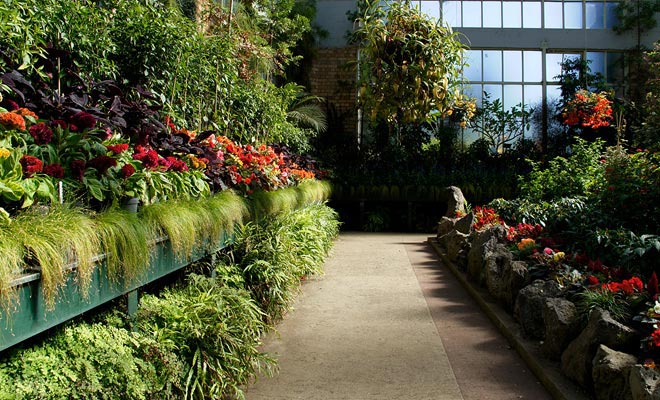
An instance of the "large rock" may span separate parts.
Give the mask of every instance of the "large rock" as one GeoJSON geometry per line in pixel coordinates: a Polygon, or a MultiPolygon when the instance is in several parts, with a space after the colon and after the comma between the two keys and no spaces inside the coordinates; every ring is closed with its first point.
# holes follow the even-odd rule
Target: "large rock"
{"type": "Polygon", "coordinates": [[[456,218],[452,218],[443,216],[439,222],[438,221],[437,238],[439,238],[442,236],[447,234],[452,231],[455,230],[455,223],[460,219],[456,218]]]}
{"type": "Polygon", "coordinates": [[[494,246],[493,250],[485,254],[485,280],[489,293],[503,305],[509,311],[513,310],[514,301],[517,295],[522,288],[529,284],[529,277],[526,263],[522,261],[513,261],[513,256],[507,246],[498,243],[494,246]]]}
{"type": "Polygon", "coordinates": [[[490,253],[494,252],[498,243],[505,243],[507,230],[501,225],[496,225],[476,233],[467,256],[467,273],[469,278],[481,285],[485,284],[485,259],[490,253]]]}
{"type": "Polygon", "coordinates": [[[465,253],[467,253],[467,249],[469,249],[469,235],[454,230],[438,238],[438,243],[445,249],[447,257],[454,263],[458,263],[459,259],[465,253]]]}
{"type": "Polygon", "coordinates": [[[638,364],[631,368],[629,378],[629,382],[632,400],[656,400],[660,399],[660,373],[656,370],[642,366],[638,364]]]}
{"type": "Polygon", "coordinates": [[[468,213],[457,221],[454,226],[457,231],[464,234],[470,234],[472,231],[472,226],[475,220],[475,215],[472,213],[468,213]]]}
{"type": "Polygon", "coordinates": [[[546,298],[542,313],[545,326],[545,337],[541,349],[544,355],[550,359],[556,360],[560,359],[562,353],[568,345],[579,333],[579,316],[576,307],[574,303],[564,298],[546,298]]]}
{"type": "Polygon", "coordinates": [[[632,400],[632,395],[629,383],[629,379],[632,367],[636,364],[637,359],[633,355],[613,350],[608,347],[600,344],[592,363],[592,376],[594,387],[594,392],[596,400],[632,400]]]}
{"type": "Polygon", "coordinates": [[[545,326],[543,316],[543,309],[546,299],[552,297],[557,297],[560,292],[560,288],[556,281],[552,281],[537,280],[525,287],[519,292],[515,302],[514,311],[514,315],[520,324],[523,334],[529,338],[542,340],[545,335],[545,326]]]}
{"type": "Polygon", "coordinates": [[[447,199],[447,210],[445,216],[450,218],[454,218],[458,213],[465,213],[465,206],[466,202],[462,192],[459,187],[451,186],[446,188],[445,187],[445,191],[447,199]]]}
{"type": "Polygon", "coordinates": [[[600,344],[615,350],[627,352],[634,352],[638,343],[635,330],[614,320],[607,311],[597,309],[592,312],[586,327],[577,338],[573,340],[562,354],[561,361],[561,368],[564,374],[586,388],[592,388],[592,362],[600,344]]]}

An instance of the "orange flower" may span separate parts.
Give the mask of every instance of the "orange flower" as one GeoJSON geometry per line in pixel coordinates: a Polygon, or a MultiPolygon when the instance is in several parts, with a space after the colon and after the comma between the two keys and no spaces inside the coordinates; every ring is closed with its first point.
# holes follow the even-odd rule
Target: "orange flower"
{"type": "Polygon", "coordinates": [[[24,118],[20,115],[16,113],[12,112],[5,112],[0,114],[0,125],[2,125],[7,129],[12,130],[10,129],[15,129],[24,131],[26,128],[26,124],[24,118]]]}
{"type": "Polygon", "coordinates": [[[24,117],[27,116],[34,118],[35,120],[39,118],[38,117],[37,114],[26,108],[20,108],[14,112],[24,117]]]}

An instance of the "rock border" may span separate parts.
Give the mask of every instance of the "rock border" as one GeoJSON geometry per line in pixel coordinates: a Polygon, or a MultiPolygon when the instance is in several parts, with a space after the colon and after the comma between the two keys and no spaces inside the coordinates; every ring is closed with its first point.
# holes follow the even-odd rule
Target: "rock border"
{"type": "Polygon", "coordinates": [[[559,366],[542,356],[540,344],[536,342],[523,337],[519,325],[492,297],[485,289],[476,287],[470,283],[463,272],[459,270],[455,264],[451,262],[438,243],[435,237],[429,237],[428,241],[443,262],[470,295],[478,304],[482,310],[505,337],[525,362],[530,369],[548,391],[554,399],[579,400],[587,400],[591,398],[588,393],[562,375],[559,366]]]}

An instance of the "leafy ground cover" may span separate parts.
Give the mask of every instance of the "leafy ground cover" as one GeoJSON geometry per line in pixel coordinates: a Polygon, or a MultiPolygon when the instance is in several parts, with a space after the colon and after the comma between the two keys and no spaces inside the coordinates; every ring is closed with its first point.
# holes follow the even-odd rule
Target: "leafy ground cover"
{"type": "Polygon", "coordinates": [[[21,349],[14,349],[0,361],[0,398],[13,399],[107,398],[150,399],[219,399],[228,397],[243,398],[243,390],[257,371],[270,371],[276,366],[272,358],[258,350],[261,337],[288,308],[301,281],[306,275],[321,273],[321,263],[330,250],[339,225],[336,213],[323,204],[314,204],[298,210],[283,212],[246,225],[242,228],[233,251],[216,264],[189,275],[186,280],[155,294],[143,295],[137,315],[132,320],[115,311],[91,321],[70,323],[43,341],[21,349]]]}

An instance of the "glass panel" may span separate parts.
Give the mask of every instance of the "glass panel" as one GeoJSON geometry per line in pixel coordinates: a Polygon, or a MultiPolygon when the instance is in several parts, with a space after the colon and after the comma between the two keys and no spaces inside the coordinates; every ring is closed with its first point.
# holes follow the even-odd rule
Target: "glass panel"
{"type": "Polygon", "coordinates": [[[602,29],[605,27],[604,20],[604,4],[601,2],[586,2],[586,29],[602,29]]]}
{"type": "Polygon", "coordinates": [[[490,28],[502,28],[501,13],[501,1],[483,1],[483,26],[490,28]]]}
{"type": "Polygon", "coordinates": [[[491,102],[495,101],[497,99],[502,99],[502,86],[500,85],[484,85],[484,92],[488,93],[489,94],[489,98],[491,102]]]}
{"type": "Polygon", "coordinates": [[[521,5],[520,1],[504,1],[503,4],[503,28],[522,28],[521,13],[521,5]]]}
{"type": "Polygon", "coordinates": [[[429,1],[421,1],[421,12],[433,18],[434,19],[439,19],[440,17],[440,4],[438,0],[431,0],[429,1]]]}
{"type": "Polygon", "coordinates": [[[444,1],[442,7],[443,18],[443,22],[453,27],[461,27],[461,1],[444,1]]]}
{"type": "Polygon", "coordinates": [[[481,1],[464,1],[463,4],[463,27],[481,27],[481,1]]]}
{"type": "Polygon", "coordinates": [[[475,98],[477,106],[480,106],[483,93],[483,89],[481,84],[471,84],[466,87],[464,91],[465,95],[471,98],[475,98]]]}
{"type": "Polygon", "coordinates": [[[606,4],[606,28],[609,29],[613,29],[618,23],[618,19],[616,15],[616,9],[617,5],[618,4],[609,2],[607,3],[606,4]]]}
{"type": "Polygon", "coordinates": [[[563,28],[562,21],[562,2],[544,2],[544,27],[547,29],[559,29],[563,28]]]}
{"type": "Polygon", "coordinates": [[[542,52],[538,51],[524,51],[524,82],[542,82],[542,52]]]}
{"type": "Polygon", "coordinates": [[[523,100],[523,94],[522,85],[504,85],[503,105],[505,110],[509,110],[513,107],[519,105],[523,100]]]}
{"type": "Polygon", "coordinates": [[[618,83],[622,82],[623,78],[623,58],[621,53],[607,53],[607,83],[618,83]]]}
{"type": "Polygon", "coordinates": [[[483,69],[484,81],[493,81],[502,82],[502,52],[498,50],[483,50],[483,69]]]}
{"type": "Polygon", "coordinates": [[[524,85],[524,99],[525,109],[530,110],[528,109],[541,107],[542,97],[542,85],[524,85]]]}
{"type": "Polygon", "coordinates": [[[541,2],[529,2],[525,1],[522,3],[523,11],[523,28],[541,28],[541,2]]]}
{"type": "Polygon", "coordinates": [[[504,67],[504,81],[515,82],[522,82],[522,51],[503,51],[504,67]]]}
{"type": "Polygon", "coordinates": [[[601,52],[587,52],[587,59],[589,63],[589,67],[592,73],[599,73],[605,76],[605,53],[601,52]]]}
{"type": "Polygon", "coordinates": [[[548,103],[561,98],[561,87],[558,85],[548,85],[547,88],[547,97],[548,103]]]}
{"type": "Polygon", "coordinates": [[[467,63],[470,65],[464,70],[464,75],[467,80],[472,82],[476,81],[477,82],[482,81],[482,71],[481,50],[468,50],[466,55],[467,57],[467,63]]]}
{"type": "Polygon", "coordinates": [[[564,5],[564,29],[582,29],[582,2],[565,2],[564,5]]]}
{"type": "Polygon", "coordinates": [[[561,64],[563,58],[563,54],[559,54],[548,53],[546,56],[546,81],[556,81],[558,76],[561,74],[561,68],[560,64],[561,64]]]}

